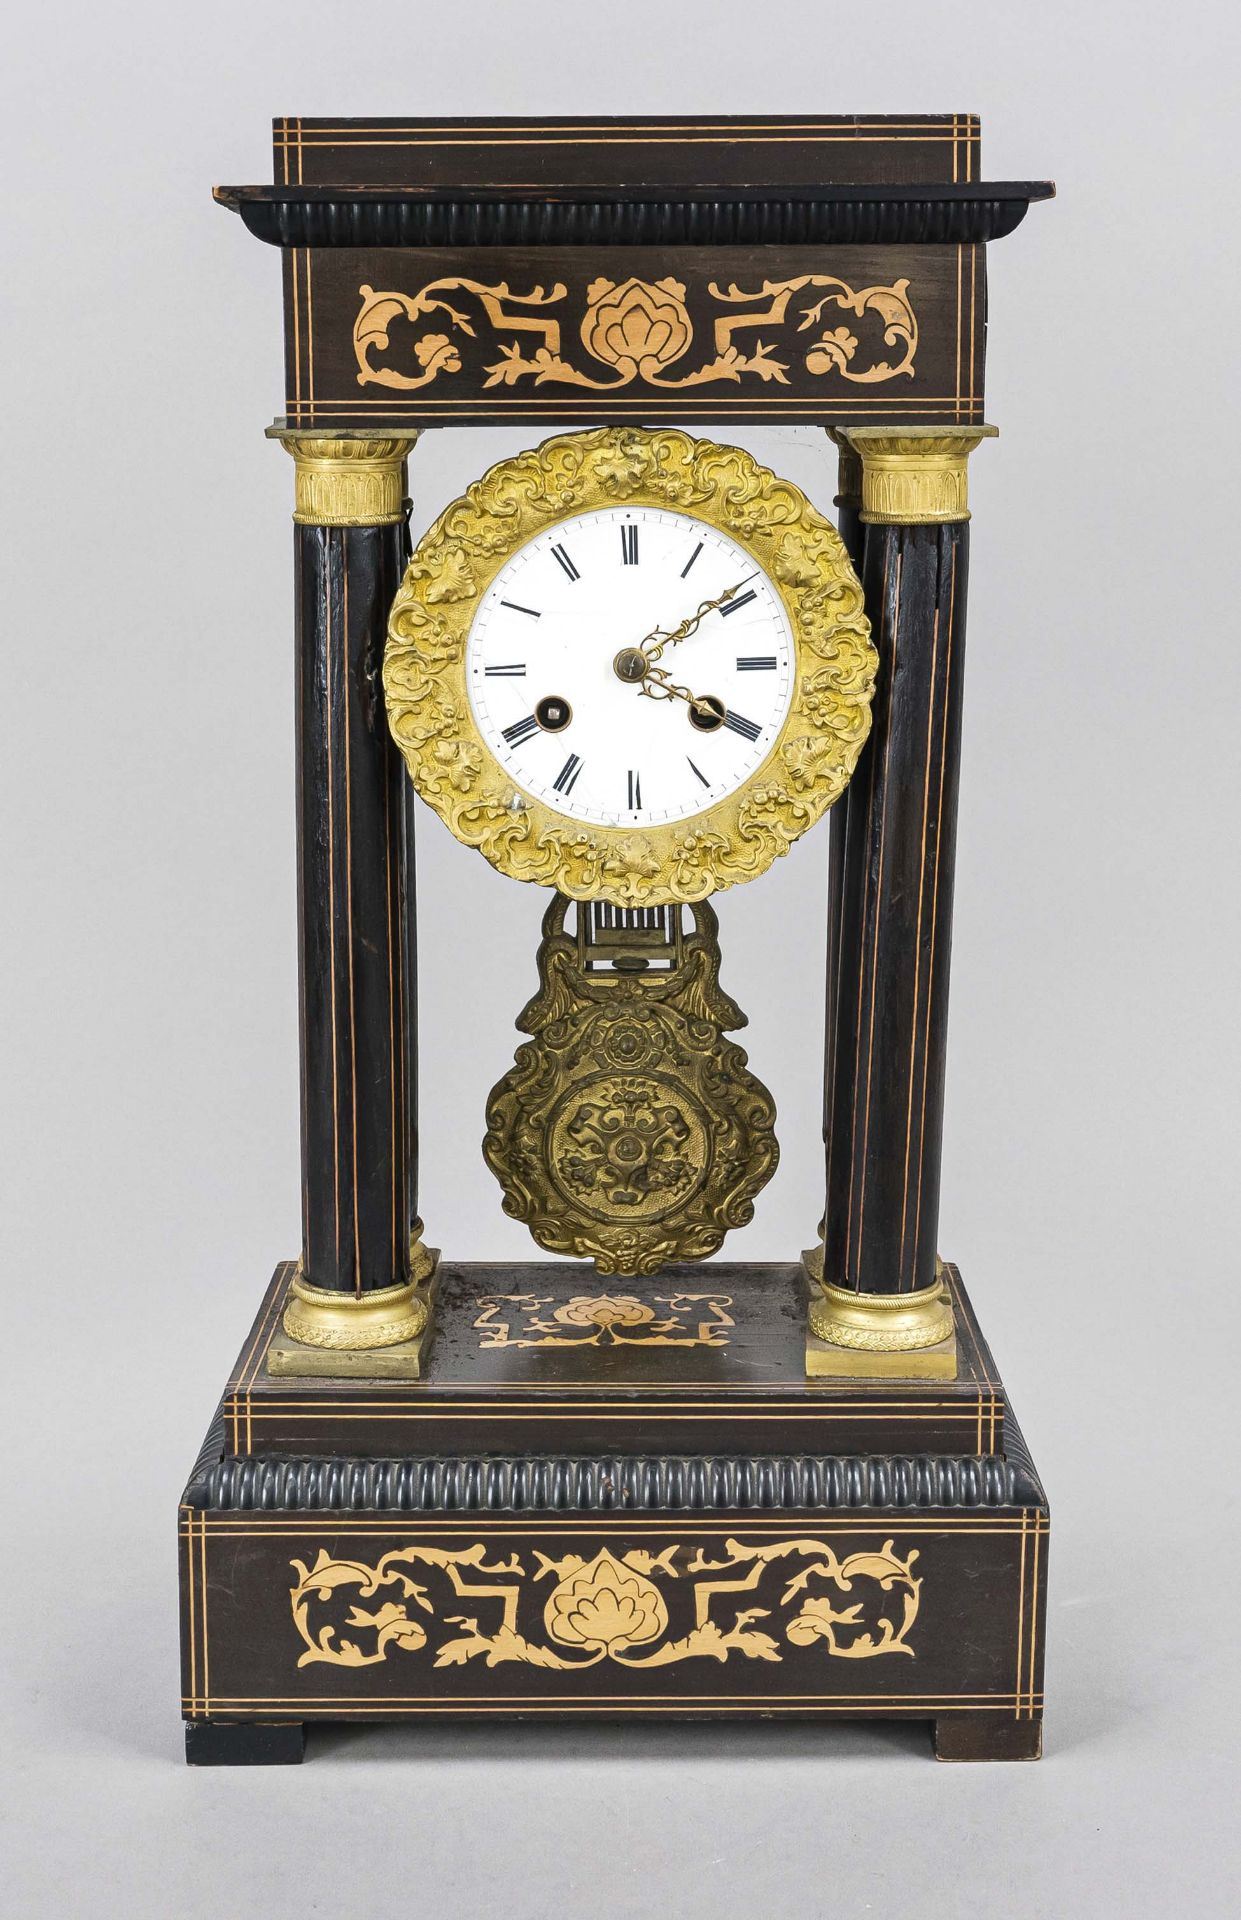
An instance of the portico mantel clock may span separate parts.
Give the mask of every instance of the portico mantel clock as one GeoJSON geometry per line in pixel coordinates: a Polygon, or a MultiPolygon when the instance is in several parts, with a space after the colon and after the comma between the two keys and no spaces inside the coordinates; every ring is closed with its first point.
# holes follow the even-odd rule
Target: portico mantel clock
{"type": "Polygon", "coordinates": [[[978,180],[979,126],[970,115],[649,121],[277,121],[274,185],[216,190],[283,262],[287,392],[273,434],[295,459],[296,673],[302,1210],[300,1255],[276,1268],[180,1507],[186,1756],[197,1763],[300,1759],[307,1722],[346,1716],[661,1714],[921,1717],[943,1758],[1033,1758],[1040,1752],[1048,1507],[958,1273],[937,1247],[965,621],[969,455],[984,437],[985,254],[1050,187],[978,180]],[[424,1244],[418,1187],[417,947],[441,936],[417,911],[413,848],[426,807],[501,874],[548,895],[515,1057],[479,1104],[480,1151],[536,1256],[497,1265],[424,1244]],[[714,894],[750,881],[739,907],[778,940],[763,875],[803,837],[802,884],[825,883],[824,992],[786,1017],[823,1026],[823,1187],[779,1212],[777,1107],[735,1036],[746,1016],[725,987],[714,894]],[[410,548],[410,458],[421,435],[485,424],[530,427],[529,445],[478,476],[410,548]],[[821,428],[837,474],[805,490],[731,443],[730,428],[821,428]],[[758,1206],[785,1246],[774,1264],[734,1257],[758,1206]]]}

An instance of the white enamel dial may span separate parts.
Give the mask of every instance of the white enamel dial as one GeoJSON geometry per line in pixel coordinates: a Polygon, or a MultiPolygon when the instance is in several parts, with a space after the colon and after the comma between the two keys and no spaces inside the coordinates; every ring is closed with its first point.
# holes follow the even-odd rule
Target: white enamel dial
{"type": "Polygon", "coordinates": [[[731,794],[762,765],[780,735],[797,678],[795,645],[785,604],[775,584],[743,548],[713,526],[686,514],[644,506],[614,508],[569,517],[537,535],[508,559],[482,598],[468,637],[465,676],[478,730],[516,788],[583,824],[637,828],[683,821],[731,794]],[[685,636],[655,653],[659,640],[694,618],[705,602],[721,601],[685,636]],[[631,670],[643,676],[626,680],[617,669],[617,658],[629,650],[631,670]],[[631,656],[639,650],[652,662],[634,669],[631,656]]]}

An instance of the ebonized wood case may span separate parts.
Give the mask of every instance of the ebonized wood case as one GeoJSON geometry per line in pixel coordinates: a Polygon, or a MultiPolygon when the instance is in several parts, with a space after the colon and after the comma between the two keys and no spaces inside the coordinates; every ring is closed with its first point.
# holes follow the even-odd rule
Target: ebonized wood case
{"type": "Polygon", "coordinates": [[[300,428],[635,420],[964,424],[983,420],[986,243],[1010,233],[1048,183],[980,181],[977,118],[915,115],[706,120],[437,122],[284,120],[276,122],[272,187],[221,186],[216,197],[284,257],[287,424],[300,428]],[[792,298],[810,288],[824,301],[824,326],[806,331],[792,298]]]}
{"type": "MultiPolygon", "coordinates": [[[[309,1722],[433,1715],[915,1718],[930,1722],[941,1758],[1034,1758],[1041,1749],[1048,1506],[957,1273],[946,1267],[958,1335],[954,1378],[808,1378],[801,1221],[782,1266],[714,1262],[607,1289],[591,1270],[543,1260],[497,1269],[449,1258],[439,1270],[436,1329],[419,1379],[289,1378],[265,1366],[295,1263],[276,1269],[180,1503],[182,1686],[188,1760],[199,1765],[298,1761],[309,1722]]],[[[1013,231],[1046,182],[982,182],[973,115],[651,120],[278,120],[272,186],[219,187],[216,197],[282,258],[286,387],[278,433],[396,461],[429,426],[764,422],[979,437],[984,417],[987,244],[1013,231]]],[[[413,806],[383,720],[379,683],[388,605],[409,550],[400,488],[364,516],[300,511],[295,532],[304,1278],[360,1298],[409,1283],[418,1194],[413,806]]],[[[830,1045],[825,1098],[827,1281],[863,1292],[921,1289],[939,1273],[936,1234],[965,577],[965,514],[866,517],[842,467],[841,532],[864,585],[881,661],[875,732],[832,827],[829,1031],[848,1037],[848,1007],[870,1006],[864,1128],[847,1045],[830,1045]],[[909,1149],[914,1076],[929,1120],[909,1149]]]]}

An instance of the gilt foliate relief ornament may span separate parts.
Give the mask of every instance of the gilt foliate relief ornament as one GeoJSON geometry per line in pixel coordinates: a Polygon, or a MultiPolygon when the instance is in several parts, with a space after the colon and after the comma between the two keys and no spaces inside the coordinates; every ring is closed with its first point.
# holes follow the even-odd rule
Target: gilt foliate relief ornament
{"type": "Polygon", "coordinates": [[[847,1661],[894,1655],[917,1658],[909,1636],[918,1615],[922,1578],[912,1573],[918,1550],[899,1555],[891,1538],[841,1557],[829,1542],[810,1536],[752,1544],[728,1537],[716,1548],[671,1542],[657,1553],[639,1547],[551,1556],[536,1549],[510,1552],[482,1541],[457,1549],[412,1544],[385,1554],[374,1564],[337,1558],[322,1547],[311,1565],[294,1558],[293,1622],[303,1647],[297,1664],[353,1669],[384,1664],[392,1655],[417,1655],[440,1669],[482,1660],[489,1669],[511,1662],[569,1674],[606,1662],[625,1668],[655,1668],[703,1658],[725,1663],[733,1656],[779,1664],[800,1648],[847,1661]]]}
{"type": "Polygon", "coordinates": [[[762,873],[845,789],[869,729],[876,662],[859,584],[835,528],[799,492],[741,451],[667,431],[624,427],[560,436],[495,467],[443,514],[417,547],[392,608],[383,673],[390,725],[418,791],[457,836],[509,876],[626,907],[696,900],[762,873]]]}
{"type": "MultiPolygon", "coordinates": [[[[745,1015],[720,988],[717,919],[706,904],[694,908],[694,931],[683,934],[680,909],[670,909],[669,965],[638,970],[595,971],[580,938],[564,932],[569,900],[558,894],[545,916],[538,962],[540,989],[518,1018],[518,1029],[532,1036],[488,1100],[484,1156],[504,1191],[504,1210],[526,1224],[540,1247],[592,1259],[602,1275],[651,1275],[670,1262],[703,1259],[718,1250],[727,1232],[750,1222],[755,1197],[770,1178],[778,1162],[773,1098],[747,1068],[746,1054],[725,1034],[745,1024],[745,1015]]],[[[643,1318],[640,1303],[628,1302],[618,1317],[643,1318]]],[[[611,1302],[594,1303],[614,1321],[611,1302]]]]}
{"type": "Polygon", "coordinates": [[[352,338],[359,385],[411,392],[462,371],[461,339],[490,338],[497,358],[486,364],[483,388],[558,385],[595,391],[612,391],[639,381],[665,390],[760,382],[786,387],[793,358],[812,376],[836,376],[851,384],[874,385],[914,376],[919,330],[907,279],[856,289],[833,275],[809,273],[747,287],[710,282],[707,291],[713,306],[711,348],[696,356],[685,283],[668,276],[659,280],[597,278],[587,286],[575,343],[563,338],[574,317],[565,283],[515,292],[506,281],[490,284],[462,276],[439,277],[410,294],[363,284],[352,338]],[[413,329],[404,366],[386,359],[398,321],[413,329]]]}

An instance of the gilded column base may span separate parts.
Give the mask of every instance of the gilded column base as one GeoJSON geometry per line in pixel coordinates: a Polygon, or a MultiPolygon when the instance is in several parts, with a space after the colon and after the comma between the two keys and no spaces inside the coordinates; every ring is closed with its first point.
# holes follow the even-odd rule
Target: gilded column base
{"type": "Polygon", "coordinates": [[[416,1238],[410,1243],[411,1282],[367,1293],[360,1298],[310,1286],[297,1272],[291,1282],[282,1320],[282,1331],[273,1337],[267,1356],[267,1371],[273,1375],[315,1377],[420,1378],[433,1327],[433,1305],[440,1255],[416,1238]]]}
{"type": "Polygon", "coordinates": [[[957,1377],[957,1354],[951,1297],[940,1273],[932,1285],[911,1294],[865,1294],[832,1285],[822,1279],[823,1250],[821,1246],[803,1255],[803,1266],[811,1283],[805,1368],[809,1377],[850,1376],[880,1378],[957,1377]]]}

